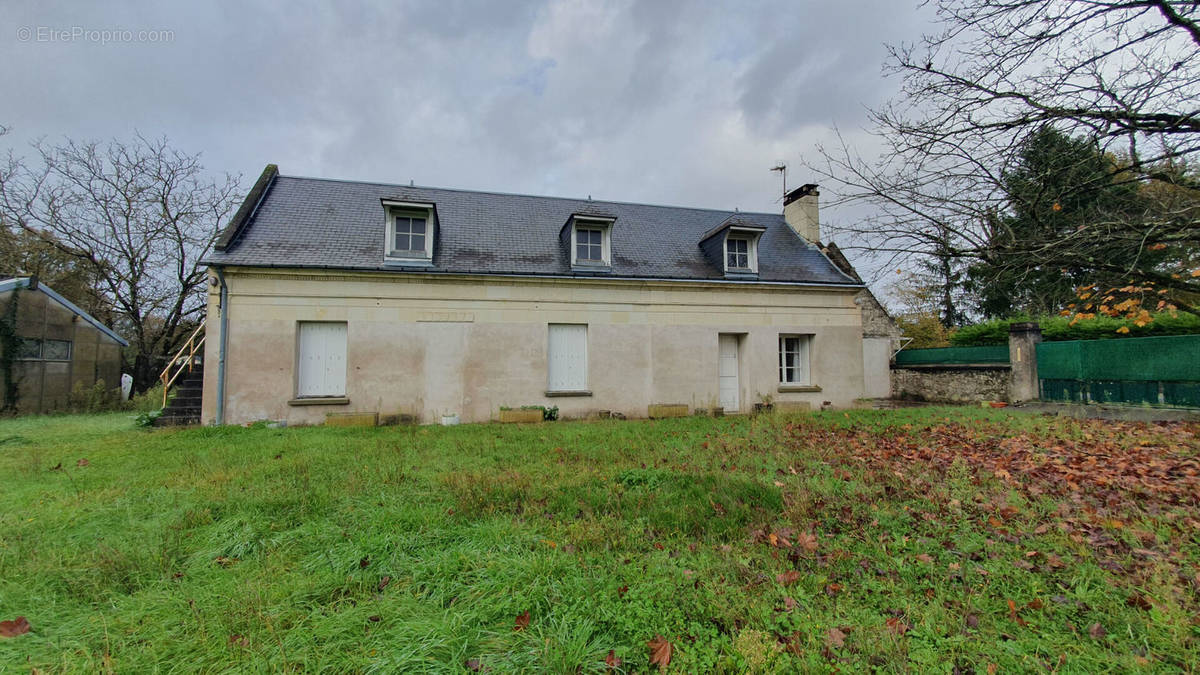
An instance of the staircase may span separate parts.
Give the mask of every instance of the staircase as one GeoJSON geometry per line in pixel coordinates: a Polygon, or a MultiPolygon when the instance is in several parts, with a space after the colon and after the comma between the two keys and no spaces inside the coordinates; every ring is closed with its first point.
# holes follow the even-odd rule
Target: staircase
{"type": "Polygon", "coordinates": [[[174,395],[167,406],[162,409],[162,413],[154,422],[154,426],[168,426],[195,425],[200,423],[203,382],[203,368],[202,364],[182,375],[173,388],[174,395]]]}
{"type": "Polygon", "coordinates": [[[191,425],[200,424],[203,383],[203,354],[202,350],[205,340],[205,322],[202,321],[184,343],[160,375],[160,380],[164,385],[163,406],[160,416],[154,420],[154,426],[170,426],[191,425]],[[169,397],[173,389],[175,393],[174,398],[169,397]]]}

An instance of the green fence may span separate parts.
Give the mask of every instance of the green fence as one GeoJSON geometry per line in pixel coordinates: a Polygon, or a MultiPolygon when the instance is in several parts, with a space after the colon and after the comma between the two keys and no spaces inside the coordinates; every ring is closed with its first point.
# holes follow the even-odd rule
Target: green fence
{"type": "Polygon", "coordinates": [[[897,353],[895,361],[897,366],[956,364],[1007,364],[1009,360],[1009,348],[1006,344],[997,346],[959,347],[903,350],[897,353]]]}
{"type": "Polygon", "coordinates": [[[1107,402],[1200,407],[1200,335],[1185,335],[1124,339],[1048,342],[1039,344],[1037,350],[1038,374],[1042,399],[1082,402],[1107,402]]]}

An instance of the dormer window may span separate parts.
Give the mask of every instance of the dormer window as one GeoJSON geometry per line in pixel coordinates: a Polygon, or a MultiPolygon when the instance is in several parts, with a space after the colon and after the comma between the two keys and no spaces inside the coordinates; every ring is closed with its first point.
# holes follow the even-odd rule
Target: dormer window
{"type": "Polygon", "coordinates": [[[576,238],[576,262],[588,264],[603,264],[604,260],[603,251],[604,230],[598,228],[582,227],[577,227],[575,232],[576,238]]]}
{"type": "Polygon", "coordinates": [[[750,262],[750,242],[748,238],[731,236],[726,239],[726,268],[729,270],[738,270],[751,271],[750,262]]]}
{"type": "Polygon", "coordinates": [[[428,263],[432,261],[434,233],[434,204],[403,202],[392,202],[384,201],[384,206],[387,217],[387,231],[385,247],[385,259],[405,263],[428,263]]]}
{"type": "Polygon", "coordinates": [[[766,232],[766,227],[744,219],[740,216],[732,216],[704,234],[699,243],[707,258],[729,278],[751,279],[756,277],[759,271],[758,258],[758,246],[760,238],[766,232]]]}
{"type": "Polygon", "coordinates": [[[728,229],[725,236],[724,266],[726,274],[738,275],[743,274],[758,274],[758,243],[764,229],[756,227],[741,227],[735,226],[728,229]]]}
{"type": "Polygon", "coordinates": [[[573,267],[593,268],[600,267],[606,268],[611,266],[611,230],[615,218],[590,217],[575,215],[571,222],[571,263],[573,267]]]}

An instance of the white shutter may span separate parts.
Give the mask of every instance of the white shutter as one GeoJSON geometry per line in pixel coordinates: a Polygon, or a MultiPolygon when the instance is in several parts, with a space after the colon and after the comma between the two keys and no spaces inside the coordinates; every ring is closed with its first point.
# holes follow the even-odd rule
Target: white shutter
{"type": "Polygon", "coordinates": [[[345,396],[346,387],[346,323],[305,322],[299,324],[297,395],[302,397],[331,396],[345,396]]]}
{"type": "Polygon", "coordinates": [[[548,344],[548,390],[553,391],[587,391],[587,326],[583,324],[550,324],[548,344]]]}
{"type": "Polygon", "coordinates": [[[719,400],[725,412],[738,412],[740,408],[738,354],[738,339],[737,335],[719,334],[718,368],[719,386],[719,400]]]}

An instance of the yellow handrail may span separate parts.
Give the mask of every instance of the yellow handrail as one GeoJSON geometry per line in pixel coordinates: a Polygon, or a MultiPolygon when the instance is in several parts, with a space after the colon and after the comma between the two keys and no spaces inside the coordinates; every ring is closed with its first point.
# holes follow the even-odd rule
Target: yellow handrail
{"type": "Polygon", "coordinates": [[[168,363],[160,375],[160,381],[164,384],[163,399],[163,408],[167,405],[169,390],[178,377],[183,373],[186,367],[187,372],[191,373],[196,354],[204,344],[206,338],[206,334],[196,339],[206,325],[204,320],[199,325],[187,339],[183,345],[168,363]]]}

